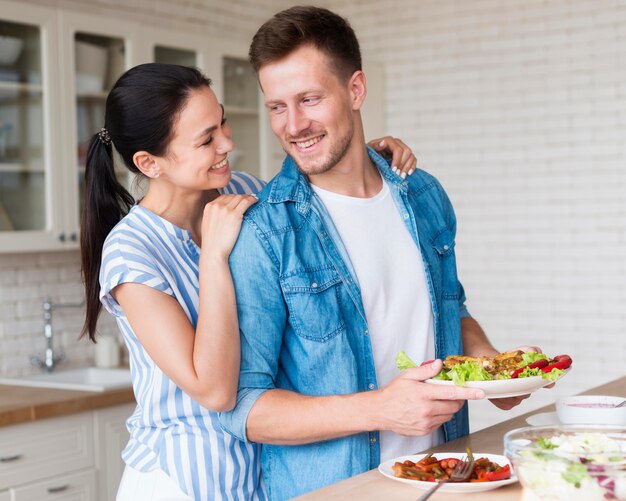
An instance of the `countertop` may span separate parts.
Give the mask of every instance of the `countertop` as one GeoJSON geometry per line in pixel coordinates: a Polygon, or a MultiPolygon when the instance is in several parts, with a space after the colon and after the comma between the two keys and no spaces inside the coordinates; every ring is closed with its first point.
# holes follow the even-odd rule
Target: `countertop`
{"type": "Polygon", "coordinates": [[[132,388],[120,389],[101,392],[77,391],[4,385],[0,385],[0,426],[6,426],[53,417],[61,416],[73,413],[83,412],[101,408],[135,402],[132,388]]]}
{"type": "MultiPolygon", "coordinates": [[[[413,501],[426,491],[386,478],[375,469],[297,498],[303,501],[328,500],[391,501],[413,501]]],[[[499,454],[503,453],[503,435],[513,429],[528,426],[525,420],[528,416],[542,412],[552,412],[556,407],[552,404],[484,429],[432,449],[431,452],[463,452],[468,445],[476,452],[499,454]]],[[[462,494],[463,499],[486,501],[521,501],[523,491],[519,482],[492,491],[462,494]]],[[[624,377],[581,393],[586,394],[608,395],[626,397],[626,375],[624,377]]],[[[432,499],[439,501],[457,501],[462,496],[458,494],[436,492],[432,499]]]]}

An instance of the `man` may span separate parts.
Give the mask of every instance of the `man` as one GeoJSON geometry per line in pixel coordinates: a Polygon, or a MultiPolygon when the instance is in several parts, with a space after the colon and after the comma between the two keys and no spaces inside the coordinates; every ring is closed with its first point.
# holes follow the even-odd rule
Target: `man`
{"type": "MultiPolygon", "coordinates": [[[[250,59],[259,77],[272,128],[288,155],[281,171],[259,195],[259,202],[247,212],[237,244],[230,258],[237,297],[242,346],[240,384],[236,409],[220,416],[225,429],[242,440],[262,443],[262,472],[270,499],[287,499],[376,467],[381,460],[419,451],[468,433],[466,400],[484,398],[483,391],[466,388],[434,386],[423,382],[441,371],[441,360],[399,374],[394,363],[396,353],[404,349],[417,363],[453,354],[490,355],[497,353],[466,308],[464,291],[457,277],[454,249],[456,223],[453,209],[443,189],[433,177],[419,170],[406,179],[393,175],[386,162],[366,146],[359,110],[367,93],[358,42],[347,21],[327,10],[313,7],[294,7],[276,15],[259,29],[250,47],[250,59]]],[[[518,404],[520,397],[495,403],[504,408],[518,404]]]]}

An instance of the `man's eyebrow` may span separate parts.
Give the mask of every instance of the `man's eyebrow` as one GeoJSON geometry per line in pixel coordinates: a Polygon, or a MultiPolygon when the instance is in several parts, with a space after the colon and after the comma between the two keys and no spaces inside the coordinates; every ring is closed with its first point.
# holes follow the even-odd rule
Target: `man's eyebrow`
{"type": "MultiPolygon", "coordinates": [[[[194,140],[200,139],[202,137],[216,130],[218,126],[214,125],[205,129],[194,137],[194,140]]],[[[221,103],[220,106],[222,110],[222,117],[220,122],[223,122],[225,114],[224,106],[221,103]]]]}

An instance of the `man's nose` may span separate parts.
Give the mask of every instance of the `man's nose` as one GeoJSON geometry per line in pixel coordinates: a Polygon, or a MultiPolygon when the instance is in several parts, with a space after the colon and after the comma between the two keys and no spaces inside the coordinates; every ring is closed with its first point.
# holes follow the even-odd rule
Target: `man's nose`
{"type": "Polygon", "coordinates": [[[289,135],[294,137],[298,137],[301,132],[309,127],[310,122],[307,118],[305,114],[299,108],[295,107],[288,111],[287,122],[287,131],[289,135]]]}

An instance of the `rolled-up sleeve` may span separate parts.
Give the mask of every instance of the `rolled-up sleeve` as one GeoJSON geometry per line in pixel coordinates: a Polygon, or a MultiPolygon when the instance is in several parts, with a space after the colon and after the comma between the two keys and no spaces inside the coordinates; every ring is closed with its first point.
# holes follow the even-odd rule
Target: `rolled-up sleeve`
{"type": "Polygon", "coordinates": [[[266,391],[275,387],[281,344],[287,316],[285,304],[280,287],[277,260],[272,252],[266,239],[255,223],[246,217],[237,242],[231,254],[230,264],[237,300],[237,306],[241,343],[241,365],[236,406],[232,411],[220,414],[220,421],[224,430],[240,440],[247,441],[247,419],[250,411],[260,396],[266,391]]]}

